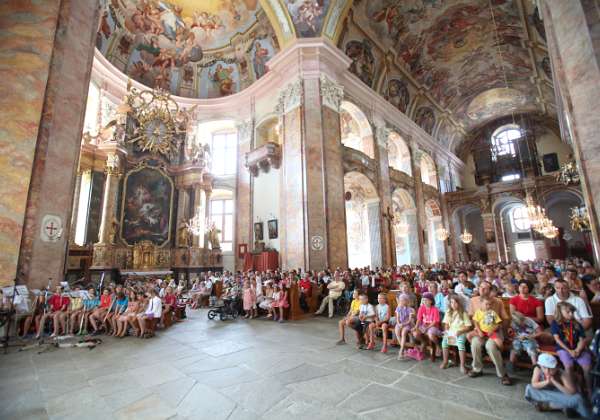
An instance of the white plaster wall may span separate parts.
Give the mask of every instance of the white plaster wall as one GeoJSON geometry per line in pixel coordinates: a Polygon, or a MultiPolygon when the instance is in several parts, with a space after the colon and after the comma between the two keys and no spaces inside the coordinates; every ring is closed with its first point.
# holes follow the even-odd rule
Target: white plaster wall
{"type": "MultiPolygon", "coordinates": [[[[544,155],[551,153],[557,153],[559,166],[565,163],[569,160],[569,154],[573,153],[568,145],[560,140],[553,131],[547,131],[536,139],[536,144],[539,158],[541,163],[544,155]]],[[[541,164],[542,170],[542,174],[545,175],[549,173],[544,170],[543,163],[541,164]]]]}
{"type": "Polygon", "coordinates": [[[280,237],[281,226],[279,214],[280,180],[280,174],[278,169],[271,168],[269,172],[265,173],[261,171],[258,177],[254,178],[253,195],[253,223],[263,221],[263,237],[266,247],[280,250],[280,237]],[[275,239],[269,240],[267,222],[272,219],[278,219],[279,236],[275,239]]]}

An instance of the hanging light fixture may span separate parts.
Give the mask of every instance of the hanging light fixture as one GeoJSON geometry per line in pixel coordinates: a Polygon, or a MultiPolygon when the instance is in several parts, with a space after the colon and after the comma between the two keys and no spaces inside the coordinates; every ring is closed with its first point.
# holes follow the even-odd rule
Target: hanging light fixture
{"type": "Polygon", "coordinates": [[[473,239],[473,235],[467,231],[466,227],[463,232],[460,236],[461,241],[465,244],[467,244],[471,243],[473,239]]]}
{"type": "Polygon", "coordinates": [[[570,160],[570,161],[562,165],[556,177],[556,180],[565,184],[566,185],[573,184],[577,184],[580,182],[580,178],[579,174],[575,160],[570,160]]]}
{"type": "Polygon", "coordinates": [[[538,231],[543,224],[546,217],[545,212],[539,205],[536,205],[533,199],[529,193],[527,193],[526,200],[526,207],[527,213],[531,226],[534,230],[538,231]]]}
{"type": "Polygon", "coordinates": [[[449,232],[443,227],[439,227],[441,228],[436,229],[436,236],[439,241],[444,241],[448,239],[450,235],[449,236],[449,232]]]}

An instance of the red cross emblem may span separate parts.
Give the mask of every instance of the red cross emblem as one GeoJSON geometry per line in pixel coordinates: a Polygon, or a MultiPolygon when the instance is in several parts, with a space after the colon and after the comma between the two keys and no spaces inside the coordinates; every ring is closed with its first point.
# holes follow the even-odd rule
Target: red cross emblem
{"type": "Polygon", "coordinates": [[[52,221],[45,226],[46,231],[48,231],[48,236],[54,236],[54,231],[58,231],[59,229],[56,227],[55,226],[54,222],[52,221]]]}

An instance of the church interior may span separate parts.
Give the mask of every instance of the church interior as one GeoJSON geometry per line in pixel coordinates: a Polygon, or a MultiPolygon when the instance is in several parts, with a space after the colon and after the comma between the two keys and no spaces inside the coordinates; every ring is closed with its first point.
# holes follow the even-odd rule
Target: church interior
{"type": "Polygon", "coordinates": [[[600,0],[9,0],[0,2],[0,120],[0,354],[0,419],[100,418],[104,419],[415,418],[599,418],[600,272],[600,178],[598,101],[600,97],[600,0]],[[478,314],[492,311],[498,319],[493,331],[478,314]],[[534,324],[530,333],[519,335],[527,320],[534,324]]]}

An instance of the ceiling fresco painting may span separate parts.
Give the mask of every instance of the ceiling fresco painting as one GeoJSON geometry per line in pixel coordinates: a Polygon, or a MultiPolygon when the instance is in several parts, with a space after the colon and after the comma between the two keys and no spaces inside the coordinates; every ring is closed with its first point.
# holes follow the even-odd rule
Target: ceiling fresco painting
{"type": "Polygon", "coordinates": [[[207,98],[232,94],[248,86],[267,72],[266,63],[279,49],[273,29],[261,8],[257,0],[206,0],[202,1],[184,0],[101,0],[101,13],[96,42],[97,49],[113,64],[130,77],[153,88],[161,88],[179,96],[207,98]]]}
{"type": "Polygon", "coordinates": [[[298,36],[301,37],[313,37],[318,36],[321,32],[326,14],[330,4],[330,0],[286,0],[285,2],[289,13],[292,20],[298,36]]]}
{"type": "MultiPolygon", "coordinates": [[[[554,99],[541,93],[548,88],[552,89],[551,78],[543,25],[532,2],[525,0],[457,0],[453,1],[431,0],[356,0],[351,11],[339,45],[353,61],[351,70],[370,86],[376,86],[385,98],[420,124],[429,123],[431,117],[418,112],[424,105],[434,111],[448,114],[454,137],[467,135],[470,131],[487,122],[513,113],[532,112],[553,114],[554,110],[554,99]],[[381,69],[383,81],[378,83],[376,66],[371,58],[384,54],[391,57],[386,69],[381,69]],[[413,98],[421,104],[413,112],[408,104],[413,99],[409,93],[412,88],[421,98],[413,98]],[[406,75],[406,89],[394,80],[397,73],[406,75]]],[[[448,139],[437,139],[444,144],[448,139]]]]}

